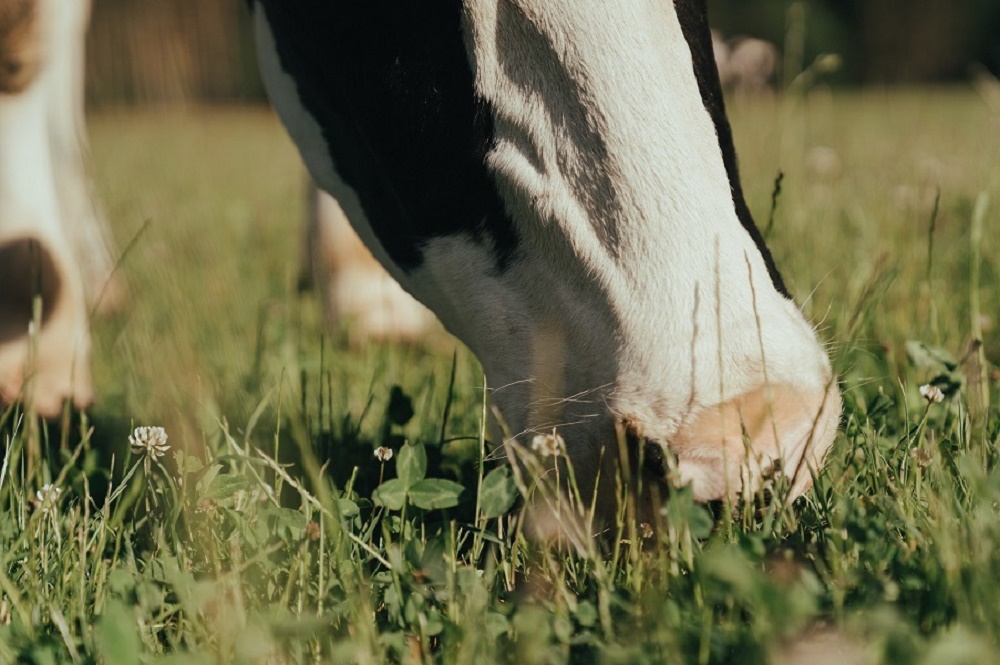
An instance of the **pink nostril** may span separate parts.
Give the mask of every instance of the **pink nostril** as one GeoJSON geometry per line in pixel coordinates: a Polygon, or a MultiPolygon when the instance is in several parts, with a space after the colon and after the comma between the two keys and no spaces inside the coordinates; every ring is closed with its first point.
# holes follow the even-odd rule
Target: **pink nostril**
{"type": "Polygon", "coordinates": [[[665,480],[668,472],[667,454],[664,447],[661,443],[642,435],[639,428],[633,421],[626,419],[622,424],[624,429],[625,441],[633,468],[641,467],[642,470],[657,480],[665,480]]]}
{"type": "Polygon", "coordinates": [[[724,403],[704,409],[697,417],[683,427],[671,441],[671,451],[677,455],[679,475],[682,481],[692,485],[696,499],[704,501],[722,498],[748,499],[780,475],[786,477],[790,483],[789,497],[793,499],[808,490],[812,483],[812,473],[820,468],[835,436],[841,410],[840,394],[835,386],[813,387],[777,384],[765,385],[737,396],[724,403]]]}

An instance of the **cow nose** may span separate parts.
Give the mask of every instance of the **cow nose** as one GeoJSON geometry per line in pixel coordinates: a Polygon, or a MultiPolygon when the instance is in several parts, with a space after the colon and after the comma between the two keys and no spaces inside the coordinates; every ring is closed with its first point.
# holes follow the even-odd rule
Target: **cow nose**
{"type": "Polygon", "coordinates": [[[18,237],[0,241],[0,406],[18,398],[32,402],[37,413],[46,417],[56,417],[61,411],[64,399],[72,398],[77,406],[83,407],[92,400],[88,361],[89,343],[87,338],[86,313],[81,285],[72,279],[72,269],[66,256],[50,243],[35,237],[18,237]],[[39,325],[35,326],[37,298],[41,305],[39,325]]]}
{"type": "Polygon", "coordinates": [[[0,94],[17,94],[25,90],[34,78],[35,67],[18,56],[10,56],[5,58],[0,57],[0,94]]]}
{"type": "MultiPolygon", "coordinates": [[[[640,511],[658,510],[658,503],[670,495],[674,488],[687,487],[696,501],[709,504],[774,497],[793,500],[807,491],[833,442],[839,423],[842,405],[839,389],[831,377],[810,386],[778,383],[766,383],[722,402],[694,409],[682,418],[678,428],[648,436],[646,432],[657,432],[656,422],[629,417],[618,421],[619,455],[617,468],[605,469],[605,475],[623,473],[622,479],[643,489],[646,505],[639,504],[640,511]]],[[[818,378],[829,377],[829,371],[824,369],[818,378]]],[[[602,496],[602,505],[610,498],[602,496]]],[[[614,503],[604,506],[614,510],[614,503]]]]}
{"type": "Polygon", "coordinates": [[[720,499],[749,499],[781,477],[786,478],[789,500],[796,498],[811,488],[813,474],[819,470],[836,434],[842,405],[839,390],[832,379],[825,385],[808,387],[787,384],[765,385],[694,414],[666,444],[670,454],[676,455],[676,484],[691,486],[696,500],[704,502],[720,499]]]}

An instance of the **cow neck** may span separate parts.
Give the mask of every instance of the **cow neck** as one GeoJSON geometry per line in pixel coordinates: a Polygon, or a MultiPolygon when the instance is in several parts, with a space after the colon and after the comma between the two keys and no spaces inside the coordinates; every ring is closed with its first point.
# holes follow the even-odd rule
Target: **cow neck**
{"type": "MultiPolygon", "coordinates": [[[[461,29],[462,4],[456,1],[424,3],[371,0],[364,2],[331,2],[327,0],[257,0],[258,11],[263,10],[281,70],[293,80],[296,100],[319,128],[326,150],[324,155],[309,154],[301,141],[297,141],[313,176],[321,187],[341,198],[344,186],[360,201],[358,211],[346,210],[355,228],[369,226],[391,261],[407,273],[419,268],[424,259],[424,248],[431,239],[453,235],[467,236],[489,249],[498,271],[505,271],[519,243],[484,163],[493,141],[492,114],[475,94],[461,29]]],[[[282,115],[294,136],[296,122],[282,115]]],[[[276,101],[280,114],[289,102],[276,101]]]]}
{"type": "Polygon", "coordinates": [[[727,119],[718,71],[714,56],[705,0],[673,0],[683,35],[690,49],[699,91],[704,105],[713,122],[730,186],[733,203],[740,223],[754,241],[764,260],[773,285],[783,296],[790,297],[779,271],[745,201],[738,172],[738,163],[730,125],[727,119]]]}

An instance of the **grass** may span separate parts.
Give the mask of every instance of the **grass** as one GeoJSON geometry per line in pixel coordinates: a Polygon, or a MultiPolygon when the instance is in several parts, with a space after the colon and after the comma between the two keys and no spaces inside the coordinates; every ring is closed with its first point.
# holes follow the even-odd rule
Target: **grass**
{"type": "Polygon", "coordinates": [[[259,109],[201,109],[180,113],[105,113],[91,119],[94,172],[121,247],[139,236],[123,265],[133,297],[124,313],[94,322],[98,404],[67,426],[34,429],[13,409],[0,416],[5,455],[0,477],[0,663],[562,663],[811,663],[826,655],[839,663],[993,663],[1000,647],[1000,478],[995,360],[999,355],[996,227],[1000,182],[995,143],[999,119],[965,89],[850,93],[816,91],[798,100],[734,100],[731,111],[748,198],[758,220],[767,220],[776,173],[785,172],[768,241],[795,295],[828,341],[846,398],[842,432],[815,489],[793,505],[748,506],[717,516],[679,490],[664,508],[666,527],[651,539],[628,523],[613,544],[572,554],[528,545],[505,509],[516,484],[504,468],[480,467],[484,380],[473,357],[442,335],[425,346],[344,350],[344,334],[325,335],[315,301],[296,292],[304,186],[296,155],[270,113],[259,109]],[[154,460],[129,452],[128,435],[138,425],[164,425],[171,453],[154,460]],[[945,401],[928,404],[917,389],[930,381],[944,389],[945,401]],[[383,466],[371,451],[384,443],[396,452],[383,466]]]}

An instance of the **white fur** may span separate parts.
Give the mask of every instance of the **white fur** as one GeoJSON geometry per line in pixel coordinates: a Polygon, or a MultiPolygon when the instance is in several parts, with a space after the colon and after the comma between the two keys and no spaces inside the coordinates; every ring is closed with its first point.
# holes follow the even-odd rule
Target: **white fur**
{"type": "MultiPolygon", "coordinates": [[[[466,0],[464,28],[477,91],[494,110],[496,146],[487,159],[521,240],[514,264],[500,276],[488,249],[461,235],[431,240],[420,268],[406,276],[390,263],[390,271],[480,357],[506,424],[514,434],[561,425],[572,458],[585,482],[596,475],[604,446],[613,445],[614,420],[624,420],[679,456],[679,474],[704,499],[752,491],[776,459],[801,472],[795,478],[799,493],[809,485],[801,469],[818,465],[833,439],[841,406],[826,355],[798,309],[774,289],[760,253],[736,216],[714,125],[700,97],[689,51],[671,1],[649,0],[609,3],[598,0],[466,0]],[[773,425],[756,427],[762,438],[778,439],[744,454],[738,420],[772,411],[773,425]],[[766,386],[778,386],[780,395],[802,396],[793,408],[760,398],[766,386]],[[798,464],[808,446],[807,463],[798,464]]],[[[299,103],[292,83],[266,49],[262,66],[270,93],[318,182],[329,190],[336,180],[315,124],[299,103]]],[[[350,220],[372,247],[371,231],[353,205],[345,205],[350,220]]],[[[258,11],[258,25],[266,47],[270,36],[258,11]]]]}

